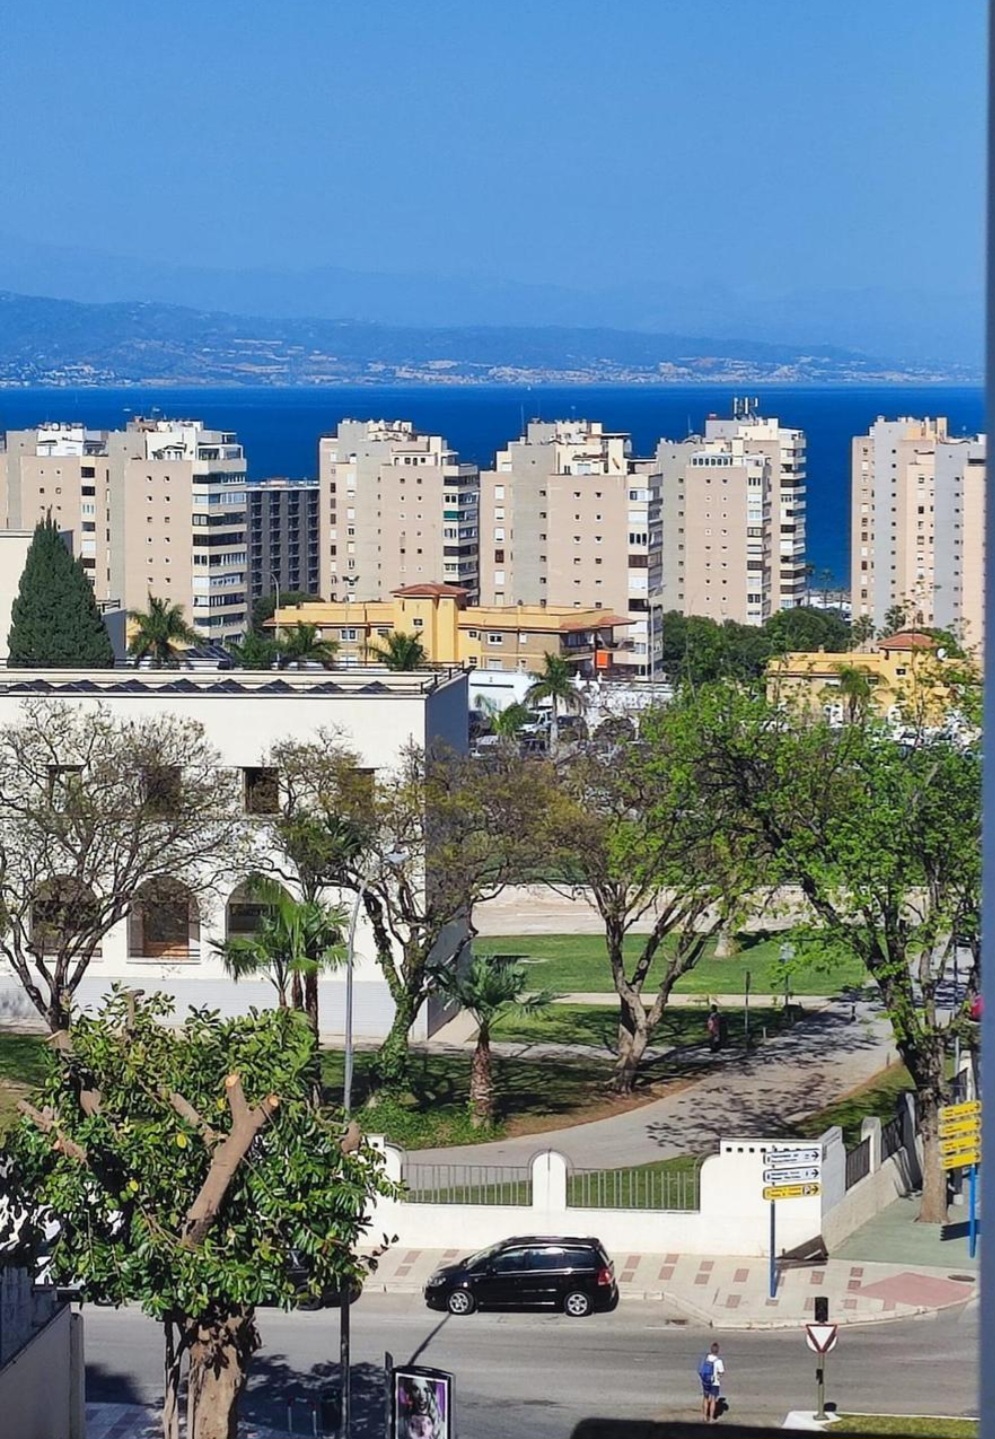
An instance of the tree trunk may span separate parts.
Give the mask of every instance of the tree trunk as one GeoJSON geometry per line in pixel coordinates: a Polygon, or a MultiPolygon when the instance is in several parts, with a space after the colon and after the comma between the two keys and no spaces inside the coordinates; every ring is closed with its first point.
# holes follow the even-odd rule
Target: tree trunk
{"type": "Polygon", "coordinates": [[[403,1090],[407,1086],[409,1058],[409,1032],[420,1007],[420,1002],[406,989],[402,989],[394,995],[395,1011],[391,1027],[377,1054],[374,1067],[380,1088],[387,1092],[403,1090]]]}
{"type": "Polygon", "coordinates": [[[184,1331],[173,1315],[167,1314],[164,1319],[165,1356],[164,1373],[163,1426],[163,1439],[180,1439],[179,1420],[179,1393],[184,1331]]]}
{"type": "Polygon", "coordinates": [[[247,1380],[251,1357],[259,1342],[252,1309],[240,1309],[228,1313],[207,1315],[187,1322],[189,1361],[187,1388],[187,1439],[238,1439],[238,1405],[247,1380]]]}
{"type": "Polygon", "coordinates": [[[313,970],[309,969],[304,976],[304,1008],[316,1042],[319,1037],[319,1001],[318,984],[319,976],[317,966],[313,970]]]}
{"type": "Polygon", "coordinates": [[[620,998],[621,1011],[618,1035],[618,1054],[614,1068],[610,1087],[612,1092],[620,1096],[627,1096],[632,1093],[638,1069],[647,1048],[650,1036],[646,1013],[640,998],[636,996],[635,1001],[623,994],[620,998]]]}
{"type": "Polygon", "coordinates": [[[493,1064],[489,1033],[484,1026],[478,1030],[477,1044],[472,1058],[469,1097],[471,1121],[474,1128],[493,1124],[495,1107],[494,1093],[493,1064]]]}
{"type": "Polygon", "coordinates": [[[292,974],[291,981],[291,1005],[294,1010],[303,1010],[303,996],[300,972],[295,969],[292,974]]]}
{"type": "Polygon", "coordinates": [[[919,1130],[923,1148],[922,1171],[923,1178],[921,1202],[917,1222],[937,1224],[945,1224],[948,1220],[948,1193],[947,1176],[941,1165],[941,1158],[939,1150],[939,1108],[942,1101],[939,1095],[921,1091],[917,1095],[919,1110],[919,1130]]]}

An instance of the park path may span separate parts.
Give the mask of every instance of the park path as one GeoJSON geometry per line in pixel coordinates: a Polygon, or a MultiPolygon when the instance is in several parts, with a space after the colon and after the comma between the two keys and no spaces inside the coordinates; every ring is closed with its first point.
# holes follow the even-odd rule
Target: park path
{"type": "Polygon", "coordinates": [[[557,1149],[575,1168],[617,1168],[711,1150],[720,1138],[770,1136],[791,1119],[821,1109],[863,1084],[897,1058],[890,1022],[877,1004],[828,1001],[824,1007],[747,1055],[730,1049],[713,1057],[704,1076],[682,1089],[635,1109],[572,1127],[474,1145],[412,1150],[412,1162],[523,1165],[542,1150],[557,1149]]]}

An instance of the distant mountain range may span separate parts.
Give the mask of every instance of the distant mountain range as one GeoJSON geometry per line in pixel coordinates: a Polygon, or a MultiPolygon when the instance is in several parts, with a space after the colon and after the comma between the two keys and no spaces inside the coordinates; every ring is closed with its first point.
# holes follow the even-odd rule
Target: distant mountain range
{"type": "Polygon", "coordinates": [[[749,339],[807,354],[824,354],[828,347],[888,358],[899,365],[981,372],[984,308],[978,286],[942,294],[880,288],[752,291],[731,276],[718,283],[686,285],[673,276],[648,283],[624,282],[593,291],[552,284],[531,284],[479,275],[364,273],[331,266],[302,269],[258,268],[240,271],[153,262],[71,246],[38,245],[0,231],[0,290],[88,303],[151,302],[210,312],[283,320],[347,320],[411,329],[506,327],[529,330],[546,327],[711,337],[707,347],[749,339]]]}
{"type": "Polygon", "coordinates": [[[786,383],[975,379],[967,367],[891,363],[837,346],[806,347],[721,338],[705,339],[635,330],[497,325],[435,328],[328,319],[254,317],[153,302],[84,303],[0,291],[0,385],[110,385],[114,384],[297,385],[415,383],[724,382],[749,383],[774,380],[786,383]]]}

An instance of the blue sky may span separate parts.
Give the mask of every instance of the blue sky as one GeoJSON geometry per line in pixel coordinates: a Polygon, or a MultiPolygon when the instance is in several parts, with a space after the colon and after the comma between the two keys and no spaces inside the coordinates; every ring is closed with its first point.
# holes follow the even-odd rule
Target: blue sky
{"type": "Polygon", "coordinates": [[[35,242],[68,243],[183,264],[301,268],[317,265],[499,278],[593,288],[624,282],[734,283],[742,289],[887,285],[941,292],[981,287],[985,6],[979,0],[422,0],[40,0],[5,7],[0,163],[6,214],[0,226],[35,242]]]}

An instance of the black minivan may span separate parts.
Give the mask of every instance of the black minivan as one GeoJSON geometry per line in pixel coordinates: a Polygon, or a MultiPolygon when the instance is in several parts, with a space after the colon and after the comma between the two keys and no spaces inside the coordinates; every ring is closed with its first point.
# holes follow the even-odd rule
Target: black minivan
{"type": "Polygon", "coordinates": [[[536,1308],[562,1311],[572,1317],[582,1317],[592,1312],[613,1310],[619,1301],[613,1266],[600,1241],[593,1238],[521,1237],[504,1240],[460,1262],[440,1268],[427,1281],[424,1293],[429,1308],[446,1310],[455,1315],[467,1315],[478,1309],[536,1308]]]}

